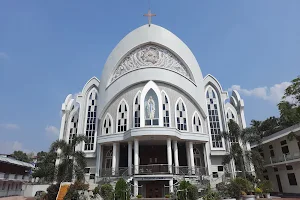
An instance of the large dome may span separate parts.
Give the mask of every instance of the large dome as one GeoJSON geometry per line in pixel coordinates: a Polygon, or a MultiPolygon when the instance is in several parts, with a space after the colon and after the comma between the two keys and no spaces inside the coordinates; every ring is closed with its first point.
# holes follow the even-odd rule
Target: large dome
{"type": "Polygon", "coordinates": [[[101,78],[100,91],[101,98],[100,107],[102,108],[115,96],[126,88],[138,83],[152,80],[167,83],[179,88],[201,105],[201,108],[204,104],[204,96],[203,77],[199,66],[194,55],[184,42],[183,42],[174,34],[162,27],[152,24],[151,26],[145,25],[138,28],[131,32],[122,39],[110,54],[104,67],[101,78]]]}

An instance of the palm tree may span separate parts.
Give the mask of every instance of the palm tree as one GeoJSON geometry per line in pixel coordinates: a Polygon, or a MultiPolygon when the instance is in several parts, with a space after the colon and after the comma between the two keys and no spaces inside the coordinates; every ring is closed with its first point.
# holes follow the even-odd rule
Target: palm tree
{"type": "Polygon", "coordinates": [[[82,142],[87,140],[86,136],[81,135],[77,136],[75,135],[71,141],[73,142],[69,143],[65,142],[67,141],[61,140],[57,140],[53,142],[50,148],[50,152],[58,152],[58,158],[60,161],[56,169],[56,178],[58,183],[63,182],[68,182],[72,181],[73,176],[75,176],[76,180],[83,181],[84,179],[84,170],[86,167],[86,163],[85,156],[84,152],[80,151],[75,151],[75,147],[82,142]]]}
{"type": "Polygon", "coordinates": [[[263,159],[258,152],[251,150],[247,150],[245,147],[247,143],[254,143],[252,142],[260,143],[261,139],[261,132],[259,128],[261,122],[259,121],[252,120],[252,126],[243,130],[239,126],[234,120],[230,120],[228,124],[229,132],[223,132],[219,135],[222,137],[228,142],[230,142],[229,148],[229,152],[223,159],[223,165],[229,164],[233,160],[237,168],[242,172],[242,176],[246,178],[246,165],[250,165],[250,161],[254,164],[255,168],[261,169],[263,166],[263,159]]]}

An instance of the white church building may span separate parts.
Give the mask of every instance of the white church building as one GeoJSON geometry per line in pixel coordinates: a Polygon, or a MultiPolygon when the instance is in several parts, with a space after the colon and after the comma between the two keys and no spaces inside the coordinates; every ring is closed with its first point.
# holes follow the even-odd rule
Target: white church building
{"type": "Polygon", "coordinates": [[[133,183],[133,195],[141,194],[147,198],[161,197],[174,191],[174,187],[180,180],[187,179],[201,182],[205,177],[212,181],[217,180],[221,181],[226,168],[230,173],[236,172],[234,164],[227,166],[222,165],[223,156],[228,152],[229,143],[217,137],[220,132],[228,130],[227,123],[229,119],[235,120],[241,128],[245,128],[244,103],[239,94],[234,90],[230,97],[228,92],[223,90],[221,85],[216,78],[211,75],[203,76],[195,56],[184,42],[171,32],[160,26],[147,24],[132,31],[121,40],[110,54],[104,66],[101,78],[92,77],[84,86],[80,94],[73,98],[71,94],[67,96],[62,106],[63,113],[59,139],[71,141],[73,136],[81,134],[88,136],[88,142],[75,148],[85,152],[88,167],[85,169],[87,182],[95,183],[104,180],[116,181],[118,177],[123,177],[133,183]]]}

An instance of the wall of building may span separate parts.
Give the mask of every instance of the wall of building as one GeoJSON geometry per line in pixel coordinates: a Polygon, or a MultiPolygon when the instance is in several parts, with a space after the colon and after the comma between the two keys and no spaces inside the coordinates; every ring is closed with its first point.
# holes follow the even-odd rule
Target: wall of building
{"type": "Polygon", "coordinates": [[[21,195],[22,191],[22,184],[21,182],[5,181],[0,181],[0,197],[11,196],[17,195],[21,195]]]}
{"type": "MultiPolygon", "coordinates": [[[[288,146],[289,154],[292,155],[299,153],[300,150],[298,145],[298,141],[294,140],[290,141],[286,136],[282,136],[282,137],[264,144],[262,146],[261,155],[263,155],[265,162],[269,165],[264,172],[264,177],[270,180],[273,184],[274,192],[279,192],[279,189],[277,180],[276,175],[279,175],[282,187],[283,193],[295,193],[300,194],[300,159],[294,159],[287,162],[283,162],[276,164],[274,160],[279,158],[283,158],[284,153],[282,151],[282,146],[288,146]],[[291,185],[287,175],[290,173],[294,173],[296,179],[297,185],[291,185]],[[271,150],[270,145],[272,145],[274,153],[274,157],[271,157],[271,150]],[[270,166],[270,156],[273,160],[274,165],[270,166]],[[281,142],[285,140],[287,145],[281,145],[281,142]],[[292,169],[287,169],[288,165],[292,167],[292,169]]],[[[299,131],[294,133],[299,135],[299,131]]]]}
{"type": "Polygon", "coordinates": [[[38,191],[42,191],[47,192],[47,188],[51,185],[47,184],[41,185],[31,185],[27,184],[23,186],[24,194],[25,197],[34,197],[35,193],[38,191]]]}

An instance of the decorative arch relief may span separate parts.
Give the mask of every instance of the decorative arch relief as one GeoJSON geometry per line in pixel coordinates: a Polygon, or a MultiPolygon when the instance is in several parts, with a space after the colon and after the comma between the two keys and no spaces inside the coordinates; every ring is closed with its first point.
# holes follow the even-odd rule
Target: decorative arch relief
{"type": "Polygon", "coordinates": [[[187,67],[172,53],[166,49],[153,44],[148,44],[138,48],[134,50],[125,57],[118,66],[113,73],[110,78],[109,85],[116,80],[127,73],[139,69],[151,67],[154,67],[166,69],[173,71],[193,81],[194,81],[191,73],[187,67]]]}

